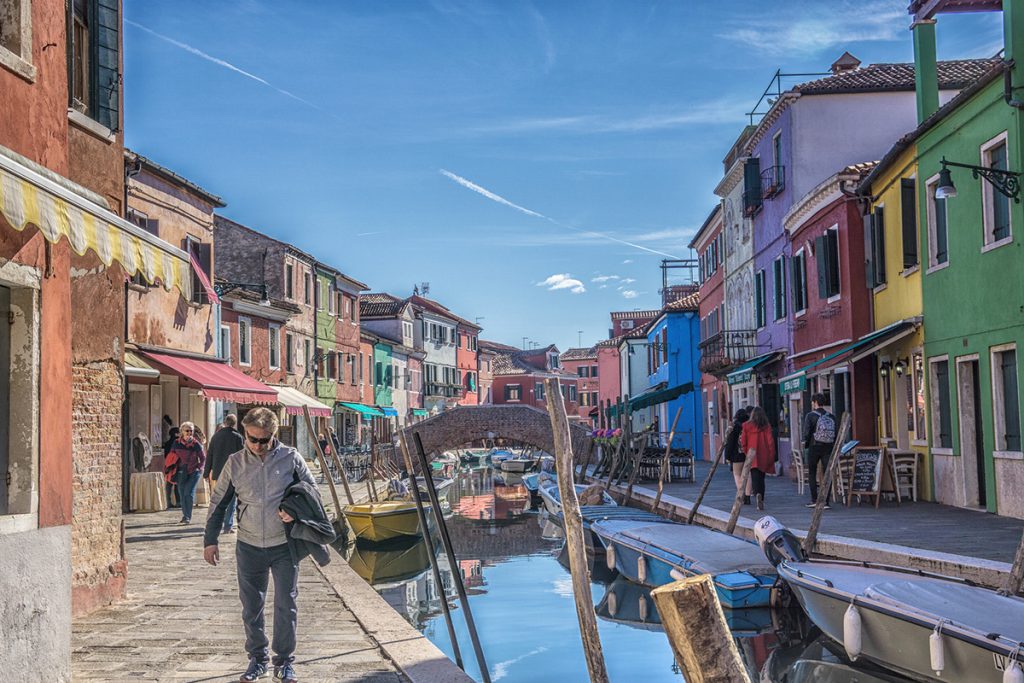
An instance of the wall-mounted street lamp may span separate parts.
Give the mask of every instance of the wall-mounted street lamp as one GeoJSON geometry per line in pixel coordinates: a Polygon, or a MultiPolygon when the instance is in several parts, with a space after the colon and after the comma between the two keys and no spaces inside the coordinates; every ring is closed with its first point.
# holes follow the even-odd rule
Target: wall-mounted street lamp
{"type": "Polygon", "coordinates": [[[881,377],[884,378],[888,377],[890,373],[892,366],[892,362],[886,361],[881,363],[879,371],[881,377]]]}
{"type": "Polygon", "coordinates": [[[894,368],[897,377],[902,377],[906,373],[909,368],[909,359],[897,359],[894,368]]]}
{"type": "Polygon", "coordinates": [[[1015,203],[1020,203],[1020,173],[1001,169],[946,161],[944,156],[941,161],[941,167],[938,184],[935,193],[936,199],[949,199],[957,196],[957,190],[953,183],[949,167],[965,168],[971,170],[973,178],[982,178],[992,185],[995,189],[1005,196],[1014,200],[1015,203]]]}

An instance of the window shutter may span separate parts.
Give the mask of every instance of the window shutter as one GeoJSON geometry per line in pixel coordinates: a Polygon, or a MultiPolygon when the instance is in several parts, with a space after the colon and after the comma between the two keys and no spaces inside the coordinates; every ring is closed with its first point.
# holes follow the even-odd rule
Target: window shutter
{"type": "Polygon", "coordinates": [[[119,0],[96,0],[94,7],[94,18],[92,34],[92,52],[96,61],[94,73],[95,81],[92,86],[92,100],[95,104],[95,116],[97,121],[112,131],[119,131],[120,83],[119,67],[120,33],[119,0]]]}
{"type": "Polygon", "coordinates": [[[755,275],[755,306],[756,324],[758,328],[763,327],[765,323],[764,308],[764,283],[763,270],[755,275]]]}
{"type": "Polygon", "coordinates": [[[901,179],[901,186],[902,249],[903,253],[903,268],[907,269],[918,265],[917,223],[916,218],[916,184],[914,179],[901,179]]]}
{"type": "Polygon", "coordinates": [[[873,223],[873,235],[874,251],[873,256],[874,264],[875,286],[887,283],[885,243],[885,232],[884,211],[881,207],[875,209],[873,223]]]}
{"type": "Polygon", "coordinates": [[[935,258],[937,264],[947,263],[948,258],[946,199],[934,198],[934,187],[929,191],[932,196],[934,216],[935,216],[935,258]]]}
{"type": "Polygon", "coordinates": [[[761,205],[761,189],[760,162],[759,158],[752,158],[747,160],[744,166],[744,208],[749,211],[761,205]]]}
{"type": "Polygon", "coordinates": [[[827,246],[828,266],[828,290],[829,296],[834,296],[839,295],[841,290],[839,264],[839,238],[838,230],[830,230],[825,233],[825,241],[827,246]]]}
{"type": "Polygon", "coordinates": [[[803,310],[804,307],[801,300],[801,289],[802,285],[799,268],[802,257],[802,253],[791,257],[791,287],[793,307],[794,313],[803,310]]]}
{"type": "Polygon", "coordinates": [[[827,284],[827,267],[828,261],[826,240],[823,235],[815,238],[814,248],[816,260],[818,288],[819,298],[828,299],[827,284]]]}
{"type": "Polygon", "coordinates": [[[935,364],[935,373],[939,403],[939,423],[938,427],[939,447],[946,448],[952,447],[950,393],[948,367],[948,361],[940,361],[935,364]]]}
{"type": "Polygon", "coordinates": [[[1003,411],[1005,426],[1005,447],[1007,451],[1021,451],[1020,421],[1016,355],[1016,350],[1008,350],[999,354],[1002,377],[1003,395],[1003,411]]]}
{"type": "Polygon", "coordinates": [[[865,281],[868,289],[872,289],[876,286],[874,270],[874,241],[873,237],[874,225],[874,218],[872,213],[868,212],[862,216],[863,226],[865,267],[865,281]]]}

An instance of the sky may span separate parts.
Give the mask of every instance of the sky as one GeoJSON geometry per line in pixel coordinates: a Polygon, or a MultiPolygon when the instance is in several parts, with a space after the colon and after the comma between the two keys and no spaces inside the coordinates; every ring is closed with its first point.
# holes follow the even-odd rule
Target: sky
{"type": "MultiPolygon", "coordinates": [[[[407,297],[417,283],[429,282],[430,296],[483,327],[482,337],[518,346],[555,343],[562,350],[608,338],[610,311],[659,308],[662,258],[692,258],[688,244],[717,201],[712,191],[723,174],[722,161],[777,68],[785,72],[822,72],[847,49],[864,63],[913,61],[907,0],[750,1],[458,0],[270,1],[125,0],[125,145],[225,199],[225,216],[296,246],[377,290],[407,297]]],[[[993,56],[1002,46],[1001,14],[941,15],[937,28],[939,59],[993,56]]]]}

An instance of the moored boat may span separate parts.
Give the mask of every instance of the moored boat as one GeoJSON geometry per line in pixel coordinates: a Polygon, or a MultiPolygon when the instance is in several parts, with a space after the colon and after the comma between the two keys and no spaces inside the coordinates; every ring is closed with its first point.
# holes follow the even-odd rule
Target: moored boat
{"type": "MultiPolygon", "coordinates": [[[[357,538],[372,542],[381,542],[405,536],[420,536],[419,519],[415,503],[406,501],[384,501],[342,506],[342,511],[357,538]]],[[[425,510],[429,512],[430,504],[424,504],[425,510]]]]}
{"type": "MultiPolygon", "coordinates": [[[[556,515],[560,513],[562,509],[560,494],[557,481],[553,481],[540,485],[538,493],[550,515],[556,515]]],[[[602,494],[602,505],[607,506],[618,506],[618,504],[605,490],[602,494]]],[[[574,484],[577,496],[589,487],[588,485],[582,484],[574,484]]]]}
{"type": "Polygon", "coordinates": [[[772,590],[776,579],[775,571],[755,545],[733,536],[701,527],[664,521],[657,523],[628,520],[594,522],[591,529],[605,547],[608,566],[613,566],[624,576],[634,582],[654,587],[691,576],[710,574],[713,578],[717,595],[725,608],[770,606],[772,590]]]}
{"type": "Polygon", "coordinates": [[[422,539],[415,537],[402,537],[385,544],[377,544],[367,546],[357,542],[352,550],[352,554],[349,558],[349,564],[359,576],[372,585],[376,585],[404,581],[419,575],[430,566],[427,545],[422,539]]]}
{"type": "Polygon", "coordinates": [[[922,571],[859,562],[808,560],[793,534],[772,517],[764,517],[755,524],[755,534],[765,553],[814,624],[832,640],[842,645],[851,660],[861,657],[908,676],[929,681],[970,681],[974,683],[993,683],[1024,678],[1022,646],[1024,639],[1024,598],[1003,595],[956,578],[922,571]],[[1013,666],[1019,671],[1006,671],[1013,666]]]}
{"type": "Polygon", "coordinates": [[[501,461],[499,467],[502,471],[507,472],[524,473],[532,470],[539,464],[539,459],[534,457],[520,455],[515,457],[508,458],[501,461]]]}
{"type": "MultiPolygon", "coordinates": [[[[643,521],[650,524],[665,521],[662,517],[652,512],[631,507],[599,505],[599,506],[580,506],[584,534],[584,538],[588,553],[597,556],[603,556],[605,552],[604,546],[593,532],[592,527],[593,523],[606,520],[628,520],[643,521]]],[[[551,516],[557,524],[564,527],[564,520],[561,510],[556,514],[551,516]]]]}

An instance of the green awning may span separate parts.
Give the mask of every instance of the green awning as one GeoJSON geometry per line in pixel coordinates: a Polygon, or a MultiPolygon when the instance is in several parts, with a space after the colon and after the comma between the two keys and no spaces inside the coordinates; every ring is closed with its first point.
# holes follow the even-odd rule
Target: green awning
{"type": "Polygon", "coordinates": [[[694,387],[692,382],[687,382],[674,386],[647,393],[630,400],[629,406],[632,412],[648,407],[666,402],[674,399],[679,396],[693,391],[694,387]]]}
{"type": "Polygon", "coordinates": [[[384,413],[372,407],[361,404],[355,403],[339,402],[339,405],[345,408],[359,413],[365,417],[383,417],[384,413]]]}
{"type": "Polygon", "coordinates": [[[782,356],[782,352],[774,351],[754,358],[747,361],[734,370],[727,374],[727,380],[730,385],[735,384],[740,384],[749,381],[752,377],[754,370],[758,367],[769,362],[776,360],[782,356]]]}
{"type": "Polygon", "coordinates": [[[413,416],[421,417],[425,417],[429,415],[429,411],[422,409],[415,409],[415,407],[412,411],[413,416]]]}

